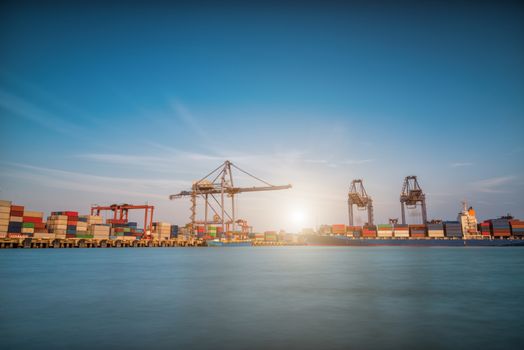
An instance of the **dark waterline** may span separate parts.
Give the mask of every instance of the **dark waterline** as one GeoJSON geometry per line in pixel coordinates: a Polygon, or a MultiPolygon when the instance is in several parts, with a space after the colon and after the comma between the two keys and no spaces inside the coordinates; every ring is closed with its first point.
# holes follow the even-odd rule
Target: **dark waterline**
{"type": "Polygon", "coordinates": [[[220,348],[237,349],[267,348],[350,349],[388,348],[419,349],[465,348],[472,349],[518,349],[524,342],[521,324],[524,314],[524,248],[427,248],[270,247],[264,248],[68,249],[0,250],[0,349],[98,349],[103,348],[148,349],[220,348]]]}

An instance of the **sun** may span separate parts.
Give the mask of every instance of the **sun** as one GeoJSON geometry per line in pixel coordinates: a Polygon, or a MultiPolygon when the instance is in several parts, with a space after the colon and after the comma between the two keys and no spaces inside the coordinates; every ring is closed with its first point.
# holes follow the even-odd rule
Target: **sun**
{"type": "Polygon", "coordinates": [[[294,210],[291,214],[291,218],[294,223],[296,224],[300,224],[304,223],[305,219],[305,215],[303,211],[299,210],[294,210]]]}

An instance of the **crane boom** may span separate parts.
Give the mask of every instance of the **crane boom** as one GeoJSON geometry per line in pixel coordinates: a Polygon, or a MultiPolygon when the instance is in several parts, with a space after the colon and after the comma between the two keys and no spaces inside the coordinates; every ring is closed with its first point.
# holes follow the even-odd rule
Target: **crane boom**
{"type": "Polygon", "coordinates": [[[169,196],[170,200],[186,197],[191,197],[191,223],[193,227],[196,222],[196,207],[197,199],[200,198],[204,200],[205,207],[205,213],[204,222],[207,230],[207,225],[211,223],[208,219],[208,209],[211,209],[214,214],[218,217],[223,229],[226,222],[233,222],[233,231],[235,226],[236,220],[235,195],[246,192],[272,191],[290,189],[292,184],[275,186],[249,173],[238,167],[229,161],[225,161],[222,165],[217,168],[200,180],[194,182],[190,190],[185,190],[169,196]],[[245,174],[250,178],[259,182],[263,186],[241,187],[234,187],[234,180],[232,172],[233,168],[245,174]],[[225,207],[225,197],[230,197],[231,201],[231,210],[228,212],[225,207]],[[213,204],[219,204],[216,211],[213,204]]]}

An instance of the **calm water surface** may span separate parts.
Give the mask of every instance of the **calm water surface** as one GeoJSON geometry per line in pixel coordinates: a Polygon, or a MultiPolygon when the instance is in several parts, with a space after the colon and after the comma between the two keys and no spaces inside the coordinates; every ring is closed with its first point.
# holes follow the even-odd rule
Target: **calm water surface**
{"type": "Polygon", "coordinates": [[[225,348],[232,349],[296,348],[315,349],[378,349],[382,348],[423,349],[516,349],[524,344],[522,324],[524,317],[524,248],[421,248],[280,247],[276,248],[201,248],[0,250],[0,349],[102,349],[106,348],[145,349],[225,348]]]}

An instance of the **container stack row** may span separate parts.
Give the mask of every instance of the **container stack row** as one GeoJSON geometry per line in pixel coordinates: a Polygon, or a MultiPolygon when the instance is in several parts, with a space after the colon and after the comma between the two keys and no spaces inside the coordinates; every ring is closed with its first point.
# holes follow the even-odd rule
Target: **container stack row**
{"type": "Polygon", "coordinates": [[[524,221],[518,220],[510,220],[511,231],[513,236],[520,237],[524,236],[524,221]]]}
{"type": "Polygon", "coordinates": [[[377,225],[377,236],[380,237],[392,237],[393,235],[393,225],[391,224],[381,224],[377,225]]]}
{"type": "Polygon", "coordinates": [[[419,238],[427,237],[426,236],[426,225],[416,224],[411,224],[413,225],[409,225],[410,237],[419,238]]]}
{"type": "Polygon", "coordinates": [[[444,229],[444,225],[441,223],[431,223],[433,224],[428,224],[427,227],[428,237],[439,238],[439,237],[443,237],[445,236],[444,229]]]}
{"type": "Polygon", "coordinates": [[[393,229],[394,233],[394,237],[407,238],[409,237],[409,225],[405,224],[394,224],[393,229]]]}
{"type": "Polygon", "coordinates": [[[495,237],[507,237],[511,236],[511,230],[510,223],[508,219],[494,219],[492,220],[488,220],[489,224],[490,222],[491,234],[495,237]]]}
{"type": "Polygon", "coordinates": [[[0,200],[0,238],[6,237],[9,231],[8,231],[10,220],[11,201],[0,200]]]}
{"type": "Polygon", "coordinates": [[[158,239],[159,240],[166,240],[170,239],[171,233],[171,224],[166,222],[156,222],[154,223],[153,224],[153,232],[154,238],[158,239]]]}
{"type": "Polygon", "coordinates": [[[463,236],[461,223],[457,221],[446,221],[448,222],[444,222],[444,227],[445,235],[446,237],[455,238],[460,238],[463,236]]]}

